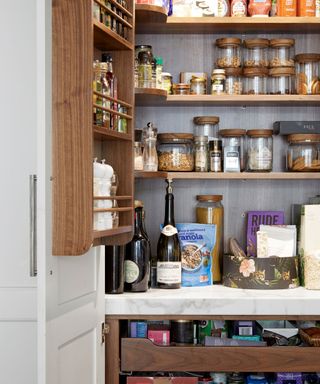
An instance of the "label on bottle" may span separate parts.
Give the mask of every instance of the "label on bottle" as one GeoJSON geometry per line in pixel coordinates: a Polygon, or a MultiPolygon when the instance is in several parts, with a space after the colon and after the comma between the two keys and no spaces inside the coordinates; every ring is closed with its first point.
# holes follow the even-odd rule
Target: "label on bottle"
{"type": "Polygon", "coordinates": [[[181,262],[159,262],[158,260],[157,265],[157,281],[158,283],[169,284],[180,284],[181,282],[181,262]]]}
{"type": "Polygon", "coordinates": [[[125,278],[125,282],[127,283],[131,283],[135,282],[138,278],[139,274],[139,269],[138,265],[134,262],[130,260],[125,260],[124,264],[124,268],[125,274],[124,272],[125,278]]]}
{"type": "Polygon", "coordinates": [[[171,225],[167,225],[162,229],[161,233],[168,237],[178,233],[177,229],[173,226],[171,225]]]}

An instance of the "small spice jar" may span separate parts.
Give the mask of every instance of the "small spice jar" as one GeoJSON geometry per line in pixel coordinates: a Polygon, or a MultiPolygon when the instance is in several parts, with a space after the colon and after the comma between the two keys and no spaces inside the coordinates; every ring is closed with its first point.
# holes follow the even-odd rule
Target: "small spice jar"
{"type": "Polygon", "coordinates": [[[296,89],[298,94],[320,94],[320,54],[311,54],[300,54],[295,56],[296,68],[296,89]]]}
{"type": "Polygon", "coordinates": [[[211,80],[211,93],[212,95],[216,95],[225,94],[225,82],[226,78],[225,71],[224,69],[214,69],[212,73],[211,80]]]}
{"type": "Polygon", "coordinates": [[[320,134],[292,134],[287,136],[287,139],[289,144],[287,152],[287,168],[289,171],[300,172],[320,172],[320,134]]]}
{"type": "Polygon", "coordinates": [[[271,68],[276,67],[294,67],[294,50],[295,40],[293,39],[286,38],[282,39],[270,39],[270,54],[269,65],[271,68]]]}
{"type": "Polygon", "coordinates": [[[294,91],[295,75],[295,69],[291,67],[278,67],[269,69],[269,78],[268,80],[269,84],[268,88],[269,88],[268,94],[280,94],[282,95],[287,94],[291,94],[295,93],[294,91]]]}
{"type": "Polygon", "coordinates": [[[173,83],[172,82],[172,78],[171,74],[166,72],[162,72],[161,76],[162,84],[162,89],[166,90],[168,95],[171,95],[172,93],[172,87],[173,83]]]}
{"type": "Polygon", "coordinates": [[[173,84],[172,88],[174,96],[175,95],[189,95],[190,93],[190,86],[189,84],[181,83],[176,83],[178,84],[173,84]]]}
{"type": "Polygon", "coordinates": [[[222,140],[218,139],[216,139],[209,142],[209,155],[210,169],[208,169],[212,172],[222,172],[222,140]]]}
{"type": "Polygon", "coordinates": [[[170,323],[170,338],[172,342],[178,345],[189,344],[193,344],[193,321],[191,320],[172,320],[170,323]]]}
{"type": "Polygon", "coordinates": [[[240,68],[226,68],[225,71],[226,78],[225,85],[226,94],[231,95],[238,95],[242,94],[242,69],[240,68]]]}
{"type": "Polygon", "coordinates": [[[245,141],[246,129],[224,129],[219,131],[219,135],[222,137],[223,149],[223,168],[224,172],[239,172],[245,170],[245,141]]]}
{"type": "Polygon", "coordinates": [[[241,66],[241,39],[237,38],[221,38],[216,40],[216,45],[218,48],[218,57],[216,61],[217,67],[222,68],[236,68],[241,66]]]}
{"type": "Polygon", "coordinates": [[[273,131],[268,129],[258,129],[256,130],[248,130],[247,133],[248,138],[247,147],[247,170],[250,171],[263,172],[267,172],[272,171],[273,153],[273,131]]]}
{"type": "Polygon", "coordinates": [[[158,171],[193,171],[194,167],[193,134],[175,133],[164,133],[158,135],[158,171]]]}
{"type": "Polygon", "coordinates": [[[201,95],[206,94],[207,92],[207,83],[205,78],[203,77],[198,77],[192,76],[192,77],[190,81],[190,94],[201,95]]]}
{"type": "Polygon", "coordinates": [[[268,70],[269,69],[265,68],[260,67],[262,68],[244,68],[243,73],[243,94],[267,94],[267,86],[268,70]]]}
{"type": "Polygon", "coordinates": [[[206,136],[195,136],[194,138],[195,146],[194,144],[195,164],[195,171],[198,172],[207,172],[208,170],[208,137],[206,136]]]}
{"type": "Polygon", "coordinates": [[[139,170],[139,171],[143,170],[143,160],[142,147],[142,143],[140,142],[134,142],[134,170],[139,170]]]}
{"type": "Polygon", "coordinates": [[[151,88],[152,86],[152,60],[153,58],[149,51],[141,51],[138,56],[138,86],[141,88],[151,88]]]}
{"type": "Polygon", "coordinates": [[[244,67],[268,67],[268,54],[269,40],[262,38],[257,38],[255,39],[250,39],[244,40],[244,48],[245,46],[244,55],[244,67]]]}
{"type": "Polygon", "coordinates": [[[193,118],[194,126],[194,132],[195,136],[207,136],[209,141],[213,140],[218,138],[219,124],[219,117],[217,116],[198,116],[193,118]]]}

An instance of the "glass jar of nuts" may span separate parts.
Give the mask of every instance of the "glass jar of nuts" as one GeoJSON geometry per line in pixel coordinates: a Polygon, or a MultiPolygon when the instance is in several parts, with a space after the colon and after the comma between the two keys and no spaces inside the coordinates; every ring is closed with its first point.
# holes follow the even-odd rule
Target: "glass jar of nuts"
{"type": "Polygon", "coordinates": [[[294,92],[295,69],[291,67],[278,67],[269,69],[269,78],[268,80],[269,84],[269,88],[268,93],[273,95],[280,94],[282,95],[287,94],[293,94],[294,92]]]}
{"type": "Polygon", "coordinates": [[[286,38],[282,39],[270,39],[270,57],[269,64],[271,68],[276,67],[294,67],[294,50],[295,40],[293,39],[286,38]]]}
{"type": "Polygon", "coordinates": [[[241,39],[237,38],[222,38],[216,40],[216,45],[218,48],[218,57],[216,61],[217,67],[222,68],[236,68],[241,66],[241,39]]]}
{"type": "Polygon", "coordinates": [[[296,68],[296,89],[298,94],[310,95],[313,94],[320,94],[320,54],[311,53],[309,54],[299,54],[295,56],[296,68]]]}
{"type": "Polygon", "coordinates": [[[255,95],[262,94],[266,94],[267,92],[267,87],[268,69],[266,68],[260,67],[262,68],[244,68],[243,73],[243,94],[248,94],[248,95],[252,94],[255,95]]]}
{"type": "Polygon", "coordinates": [[[238,95],[242,94],[242,69],[240,68],[226,68],[225,71],[226,79],[225,84],[225,88],[226,94],[231,95],[238,95]]]}
{"type": "Polygon", "coordinates": [[[287,152],[287,170],[295,172],[320,172],[320,134],[290,134],[287,138],[289,144],[287,152]]]}
{"type": "Polygon", "coordinates": [[[193,138],[193,134],[177,133],[164,133],[158,135],[158,171],[193,171],[194,167],[194,159],[193,138]]]}
{"type": "Polygon", "coordinates": [[[244,67],[268,67],[268,54],[269,40],[262,38],[256,38],[254,39],[250,39],[244,40],[244,48],[245,46],[244,55],[244,67]]]}

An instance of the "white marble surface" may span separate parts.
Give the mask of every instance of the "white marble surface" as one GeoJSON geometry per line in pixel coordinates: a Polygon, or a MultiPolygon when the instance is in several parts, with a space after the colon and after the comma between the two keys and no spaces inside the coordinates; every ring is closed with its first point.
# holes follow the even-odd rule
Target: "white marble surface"
{"type": "Polygon", "coordinates": [[[252,290],[236,289],[218,285],[214,286],[182,288],[177,290],[168,290],[152,289],[145,293],[127,293],[115,295],[105,295],[105,313],[108,315],[248,315],[303,315],[307,316],[318,315],[320,320],[320,291],[315,291],[307,290],[301,287],[288,290],[252,290]]]}

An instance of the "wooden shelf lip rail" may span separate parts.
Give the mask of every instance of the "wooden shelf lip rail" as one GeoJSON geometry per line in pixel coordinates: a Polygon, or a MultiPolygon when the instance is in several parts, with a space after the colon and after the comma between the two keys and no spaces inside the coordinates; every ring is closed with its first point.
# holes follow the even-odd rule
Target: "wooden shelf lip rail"
{"type": "Polygon", "coordinates": [[[93,18],[94,34],[94,46],[99,49],[104,50],[133,50],[133,44],[116,33],[97,20],[93,18]]]}
{"type": "Polygon", "coordinates": [[[135,178],[146,178],[150,179],[155,178],[160,178],[197,180],[201,179],[210,180],[320,180],[320,172],[242,172],[238,173],[224,172],[214,173],[216,172],[167,172],[163,171],[155,172],[139,171],[135,171],[135,178]]]}
{"type": "Polygon", "coordinates": [[[130,201],[134,198],[131,196],[105,196],[107,197],[101,196],[94,196],[93,199],[96,200],[119,200],[117,201],[122,200],[130,200],[130,201]]]}
{"type": "Polygon", "coordinates": [[[260,372],[315,372],[319,368],[320,354],[320,348],[314,347],[215,347],[189,346],[157,346],[147,339],[123,338],[121,341],[121,371],[200,371],[241,372],[256,372],[258,366],[260,372]]]}
{"type": "Polygon", "coordinates": [[[135,4],[135,11],[136,23],[140,24],[145,23],[166,23],[167,19],[167,11],[165,7],[155,5],[143,4],[135,4]]]}
{"type": "MultiPolygon", "coordinates": [[[[108,0],[110,3],[114,5],[120,10],[128,16],[128,17],[133,18],[133,14],[116,1],[114,0],[108,0]]],[[[102,3],[98,0],[94,0],[94,2],[95,2],[101,6],[101,7],[105,9],[110,10],[110,8],[107,8],[105,4],[102,3]]]]}
{"type": "Polygon", "coordinates": [[[120,226],[117,228],[107,230],[99,231],[93,231],[93,238],[96,239],[100,239],[98,238],[113,236],[121,234],[128,233],[132,231],[132,226],[120,226]]]}
{"type": "Polygon", "coordinates": [[[132,116],[114,110],[110,108],[104,107],[100,105],[93,103],[93,108],[101,109],[101,110],[109,112],[111,114],[117,115],[124,118],[131,120],[132,120],[132,116]]]}
{"type": "Polygon", "coordinates": [[[131,134],[119,132],[110,129],[102,126],[98,126],[94,125],[93,127],[94,137],[103,141],[104,140],[122,140],[131,141],[132,139],[131,134]]]}
{"type": "MultiPolygon", "coordinates": [[[[104,8],[106,12],[114,17],[123,24],[129,28],[132,29],[133,27],[132,25],[122,18],[115,12],[113,11],[104,4],[97,0],[93,0],[101,7],[104,8]]],[[[112,2],[112,3],[117,5],[117,7],[123,11],[125,8],[124,9],[121,5],[121,9],[120,6],[118,7],[119,3],[118,5],[116,2],[112,2]]],[[[132,14],[130,17],[132,18],[132,14]]]]}
{"type": "Polygon", "coordinates": [[[133,210],[133,208],[131,207],[119,207],[115,208],[94,208],[94,213],[111,212],[128,212],[133,210]]]}
{"type": "Polygon", "coordinates": [[[95,91],[93,91],[93,94],[101,97],[102,98],[109,100],[116,103],[121,104],[121,105],[132,109],[133,106],[130,104],[123,101],[119,99],[116,99],[108,95],[106,95],[102,93],[95,91]]]}

